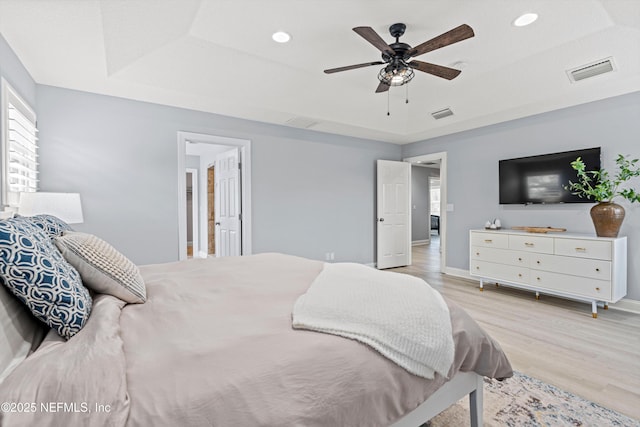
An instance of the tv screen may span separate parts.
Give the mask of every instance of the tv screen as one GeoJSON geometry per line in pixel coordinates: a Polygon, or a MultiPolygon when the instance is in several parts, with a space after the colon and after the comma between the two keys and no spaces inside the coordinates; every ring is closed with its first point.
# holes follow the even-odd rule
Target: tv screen
{"type": "Polygon", "coordinates": [[[577,173],[571,166],[571,162],[580,157],[585,164],[587,171],[601,169],[601,148],[593,148],[526,157],[503,160],[499,160],[499,204],[536,204],[559,203],[593,203],[593,201],[573,195],[563,187],[570,181],[577,182],[577,173]]]}

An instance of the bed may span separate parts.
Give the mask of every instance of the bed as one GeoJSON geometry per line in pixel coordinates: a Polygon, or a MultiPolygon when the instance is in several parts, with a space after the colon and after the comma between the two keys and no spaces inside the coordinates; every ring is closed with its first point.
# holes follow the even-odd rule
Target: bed
{"type": "MultiPolygon", "coordinates": [[[[260,254],[252,256],[190,260],[138,267],[145,288],[144,303],[129,303],[106,293],[94,292],[91,296],[91,310],[82,327],[67,339],[60,336],[59,328],[52,329],[33,318],[26,306],[0,285],[0,339],[4,339],[0,369],[0,425],[7,426],[238,426],[419,426],[455,402],[469,394],[472,426],[482,425],[482,377],[505,378],[512,376],[511,366],[501,348],[457,304],[446,300],[456,354],[447,373],[428,379],[413,374],[362,342],[326,333],[292,328],[292,307],[324,270],[325,263],[283,254],[260,254]]],[[[66,232],[54,226],[53,235],[58,237],[66,232]]],[[[2,254],[2,230],[0,225],[0,258],[2,254]]]]}

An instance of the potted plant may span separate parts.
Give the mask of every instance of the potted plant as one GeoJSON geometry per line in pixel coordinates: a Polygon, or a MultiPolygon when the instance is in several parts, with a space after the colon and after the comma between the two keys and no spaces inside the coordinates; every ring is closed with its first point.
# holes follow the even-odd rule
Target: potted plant
{"type": "Polygon", "coordinates": [[[566,188],[579,197],[584,197],[597,202],[590,212],[598,237],[617,237],[621,225],[625,215],[624,207],[612,202],[614,198],[621,197],[631,202],[640,202],[640,192],[632,188],[621,188],[622,184],[640,175],[639,159],[628,160],[626,156],[619,154],[616,160],[617,172],[612,178],[606,170],[602,169],[595,171],[586,171],[586,166],[580,157],[571,163],[572,168],[577,172],[578,182],[570,181],[566,188]]]}

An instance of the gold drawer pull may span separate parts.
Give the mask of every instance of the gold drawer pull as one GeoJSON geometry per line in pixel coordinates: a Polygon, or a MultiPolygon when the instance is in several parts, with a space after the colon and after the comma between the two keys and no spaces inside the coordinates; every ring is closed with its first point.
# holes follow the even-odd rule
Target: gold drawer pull
{"type": "Polygon", "coordinates": [[[534,243],[525,242],[525,244],[524,242],[525,246],[529,247],[533,247],[534,245],[534,243]]]}
{"type": "Polygon", "coordinates": [[[582,247],[577,247],[576,246],[575,251],[580,252],[586,252],[587,249],[582,247]]]}
{"type": "Polygon", "coordinates": [[[539,281],[541,280],[540,277],[535,278],[539,281]]]}
{"type": "Polygon", "coordinates": [[[538,264],[538,265],[542,263],[538,260],[538,261],[535,262],[538,264]]]}
{"type": "Polygon", "coordinates": [[[476,269],[478,270],[481,268],[478,266],[476,266],[476,269]]]}
{"type": "Polygon", "coordinates": [[[484,242],[487,243],[492,243],[492,239],[485,239],[484,242]]]}
{"type": "Polygon", "coordinates": [[[522,261],[522,258],[520,257],[519,256],[518,261],[522,261]]]}
{"type": "Polygon", "coordinates": [[[596,272],[600,272],[600,269],[598,268],[595,269],[596,272]]]}
{"type": "Polygon", "coordinates": [[[476,252],[476,255],[478,256],[481,254],[478,252],[476,252]]]}
{"type": "Polygon", "coordinates": [[[522,277],[522,273],[521,275],[519,272],[518,277],[522,277]]]}
{"type": "Polygon", "coordinates": [[[600,291],[600,288],[598,287],[594,288],[597,290],[595,291],[600,291]]]}

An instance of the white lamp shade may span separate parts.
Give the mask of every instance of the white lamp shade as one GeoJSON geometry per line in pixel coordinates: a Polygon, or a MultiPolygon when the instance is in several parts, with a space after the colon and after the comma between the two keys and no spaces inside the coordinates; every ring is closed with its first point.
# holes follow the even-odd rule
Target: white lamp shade
{"type": "Polygon", "coordinates": [[[20,201],[18,210],[18,214],[25,216],[31,216],[41,214],[47,214],[52,215],[70,224],[83,222],[83,215],[81,206],[80,195],[77,193],[60,193],[38,192],[24,192],[20,194],[20,201]]]}

